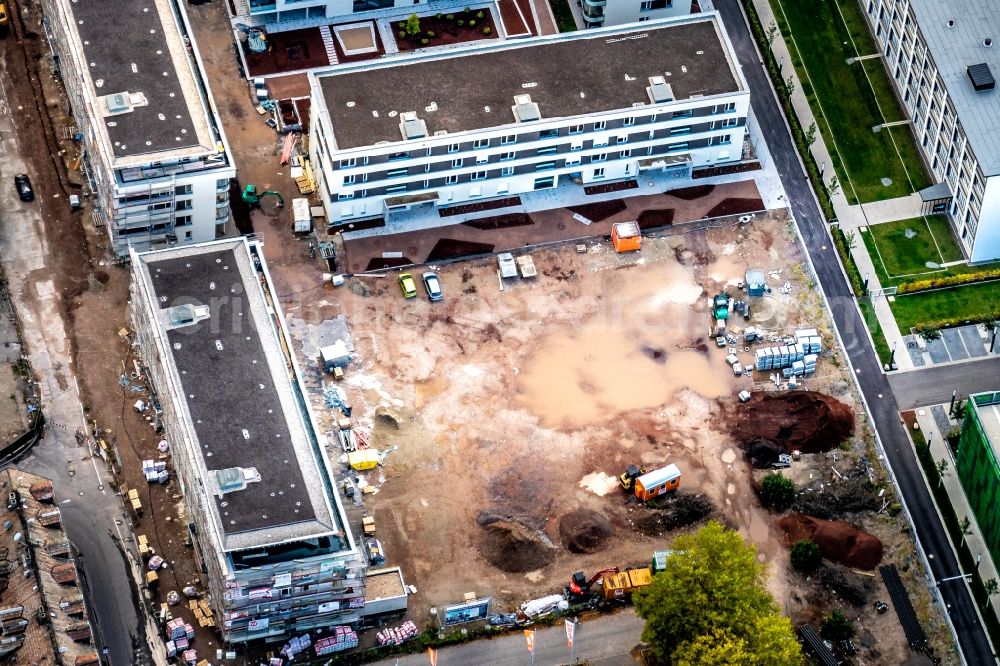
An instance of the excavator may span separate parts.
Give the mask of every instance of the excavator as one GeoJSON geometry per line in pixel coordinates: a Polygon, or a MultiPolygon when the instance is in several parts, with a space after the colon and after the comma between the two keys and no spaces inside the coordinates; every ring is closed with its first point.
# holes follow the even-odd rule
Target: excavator
{"type": "Polygon", "coordinates": [[[583,572],[577,572],[572,575],[569,585],[567,589],[570,600],[581,600],[590,598],[591,594],[591,587],[606,575],[616,574],[620,571],[618,567],[612,567],[597,572],[593,577],[588,580],[583,572]]]}
{"type": "Polygon", "coordinates": [[[619,477],[620,486],[627,492],[632,492],[634,488],[634,483],[636,479],[649,471],[647,468],[634,465],[629,465],[625,471],[619,477]]]}
{"type": "Polygon", "coordinates": [[[267,196],[273,196],[277,198],[277,208],[284,208],[284,201],[283,197],[279,192],[273,191],[265,191],[258,194],[256,186],[252,184],[247,184],[241,195],[244,203],[252,207],[259,206],[262,199],[267,196]]]}

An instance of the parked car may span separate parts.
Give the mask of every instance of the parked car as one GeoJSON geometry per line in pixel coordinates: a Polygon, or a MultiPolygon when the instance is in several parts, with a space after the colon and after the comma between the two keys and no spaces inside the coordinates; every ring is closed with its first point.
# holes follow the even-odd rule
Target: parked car
{"type": "Polygon", "coordinates": [[[398,280],[399,284],[405,298],[414,298],[417,294],[417,290],[415,282],[411,274],[407,273],[403,273],[399,275],[398,280]]]}
{"type": "Polygon", "coordinates": [[[15,186],[22,201],[28,202],[34,200],[34,192],[29,178],[27,174],[19,174],[14,177],[15,186]]]}
{"type": "Polygon", "coordinates": [[[441,301],[443,299],[443,295],[438,275],[433,272],[429,271],[422,274],[422,280],[428,297],[431,302],[441,301]]]}

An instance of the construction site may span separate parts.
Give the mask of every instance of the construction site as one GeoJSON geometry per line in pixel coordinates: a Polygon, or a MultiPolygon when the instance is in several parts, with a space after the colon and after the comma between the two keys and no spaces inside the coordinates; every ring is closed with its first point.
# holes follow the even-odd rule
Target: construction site
{"type": "MultiPolygon", "coordinates": [[[[697,225],[644,236],[637,252],[600,238],[519,252],[535,270],[504,272],[503,257],[436,266],[444,299],[404,298],[395,272],[354,275],[341,287],[328,284],[282,300],[331,459],[344,461],[347,511],[366,524],[373,564],[399,566],[417,594],[410,596],[407,617],[423,625],[449,605],[487,597],[494,614],[517,610],[524,602],[588,583],[593,572],[643,566],[676,535],[714,518],[740,531],[770,567],[770,588],[796,624],[815,623],[832,608],[844,607],[860,627],[855,648],[872,660],[899,664],[911,653],[895,616],[879,614],[871,604],[888,596],[876,569],[894,563],[904,574],[918,615],[937,646],[948,646],[948,632],[932,608],[916,554],[883,469],[874,463],[867,425],[791,226],[781,212],[702,228],[697,225]],[[762,507],[755,492],[761,476],[778,468],[803,491],[785,517],[762,507]],[[806,537],[819,543],[830,565],[809,579],[789,567],[789,546],[806,537]],[[640,492],[641,482],[667,467],[666,494],[640,492]],[[336,342],[346,354],[333,373],[324,348],[336,342]],[[786,363],[763,366],[784,349],[786,363]]],[[[277,278],[286,284],[303,284],[317,268],[308,265],[277,278]]]]}

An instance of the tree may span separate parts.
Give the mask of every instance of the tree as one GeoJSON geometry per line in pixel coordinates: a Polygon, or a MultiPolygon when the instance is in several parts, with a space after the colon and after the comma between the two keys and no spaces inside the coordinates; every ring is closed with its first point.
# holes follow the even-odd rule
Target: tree
{"type": "Polygon", "coordinates": [[[412,13],[407,17],[404,28],[407,35],[412,37],[419,35],[421,31],[420,20],[416,13],[412,13]]]}
{"type": "Polygon", "coordinates": [[[794,482],[777,472],[773,472],[766,475],[762,480],[760,488],[760,495],[762,503],[766,506],[782,512],[791,505],[796,495],[796,488],[794,482]]]}
{"type": "Polygon", "coordinates": [[[836,175],[833,175],[830,180],[828,184],[828,191],[830,196],[834,196],[838,193],[840,188],[839,181],[836,175]]]}
{"type": "Polygon", "coordinates": [[[1000,586],[996,578],[991,578],[983,582],[984,589],[987,595],[983,607],[989,604],[990,597],[997,594],[1000,590],[1000,586]]]}
{"type": "Polygon", "coordinates": [[[791,75],[784,82],[784,88],[786,96],[790,98],[793,94],[795,89],[795,84],[794,79],[791,75]]]}
{"type": "Polygon", "coordinates": [[[772,21],[769,25],[766,30],[766,41],[769,47],[773,44],[775,38],[778,32],[778,26],[772,21]]]}
{"type": "Polygon", "coordinates": [[[777,605],[765,587],[766,566],[757,561],[755,546],[745,544],[737,532],[725,528],[715,521],[711,521],[695,533],[677,537],[672,544],[673,554],[667,559],[665,570],[654,577],[651,585],[635,592],[634,599],[636,611],[646,622],[642,637],[662,660],[678,664],[715,664],[732,663],[750,666],[773,666],[801,663],[801,652],[789,620],[781,616],[777,605]]]}
{"type": "Polygon", "coordinates": [[[793,545],[790,554],[790,560],[793,567],[800,571],[807,572],[812,572],[821,564],[822,558],[821,552],[819,546],[814,542],[810,540],[800,540],[793,545]]]}
{"type": "Polygon", "coordinates": [[[822,623],[820,632],[822,637],[831,640],[837,641],[850,639],[854,634],[854,625],[841,610],[838,609],[833,611],[825,617],[822,623]]]}
{"type": "Polygon", "coordinates": [[[807,145],[811,145],[815,142],[817,133],[817,126],[815,122],[812,122],[808,128],[805,133],[805,137],[807,145]]]}
{"type": "Polygon", "coordinates": [[[965,537],[971,534],[971,521],[968,516],[964,516],[959,522],[960,531],[962,532],[961,546],[962,544],[964,547],[965,537]]]}
{"type": "Polygon", "coordinates": [[[946,459],[942,459],[935,464],[939,479],[938,488],[943,484],[943,480],[946,475],[949,463],[946,459]]]}

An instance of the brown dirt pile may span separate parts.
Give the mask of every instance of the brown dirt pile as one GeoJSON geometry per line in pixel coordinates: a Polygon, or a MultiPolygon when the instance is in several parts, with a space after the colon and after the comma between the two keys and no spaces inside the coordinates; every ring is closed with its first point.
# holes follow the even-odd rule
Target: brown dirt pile
{"type": "Polygon", "coordinates": [[[607,541],[614,534],[614,528],[606,516],[595,511],[583,509],[578,509],[563,515],[559,522],[559,532],[562,544],[567,550],[576,553],[593,553],[603,548],[607,541]]]}
{"type": "Polygon", "coordinates": [[[826,559],[851,567],[869,570],[875,568],[881,561],[883,554],[883,545],[875,536],[858,530],[848,523],[841,521],[823,520],[799,513],[791,513],[779,520],[778,525],[784,535],[786,544],[790,546],[801,540],[811,540],[819,546],[822,554],[826,559]]]}
{"type": "Polygon", "coordinates": [[[835,447],[854,433],[854,417],[850,408],[838,400],[820,393],[808,391],[756,393],[749,402],[738,405],[735,409],[735,417],[729,421],[734,436],[744,447],[755,440],[762,439],[775,442],[789,452],[796,450],[806,453],[826,452],[835,447]]]}
{"type": "Polygon", "coordinates": [[[542,531],[529,527],[516,520],[506,519],[489,512],[483,511],[476,520],[483,530],[479,545],[479,550],[484,559],[497,568],[507,572],[520,573],[536,570],[547,566],[553,559],[557,549],[542,531]]]}

